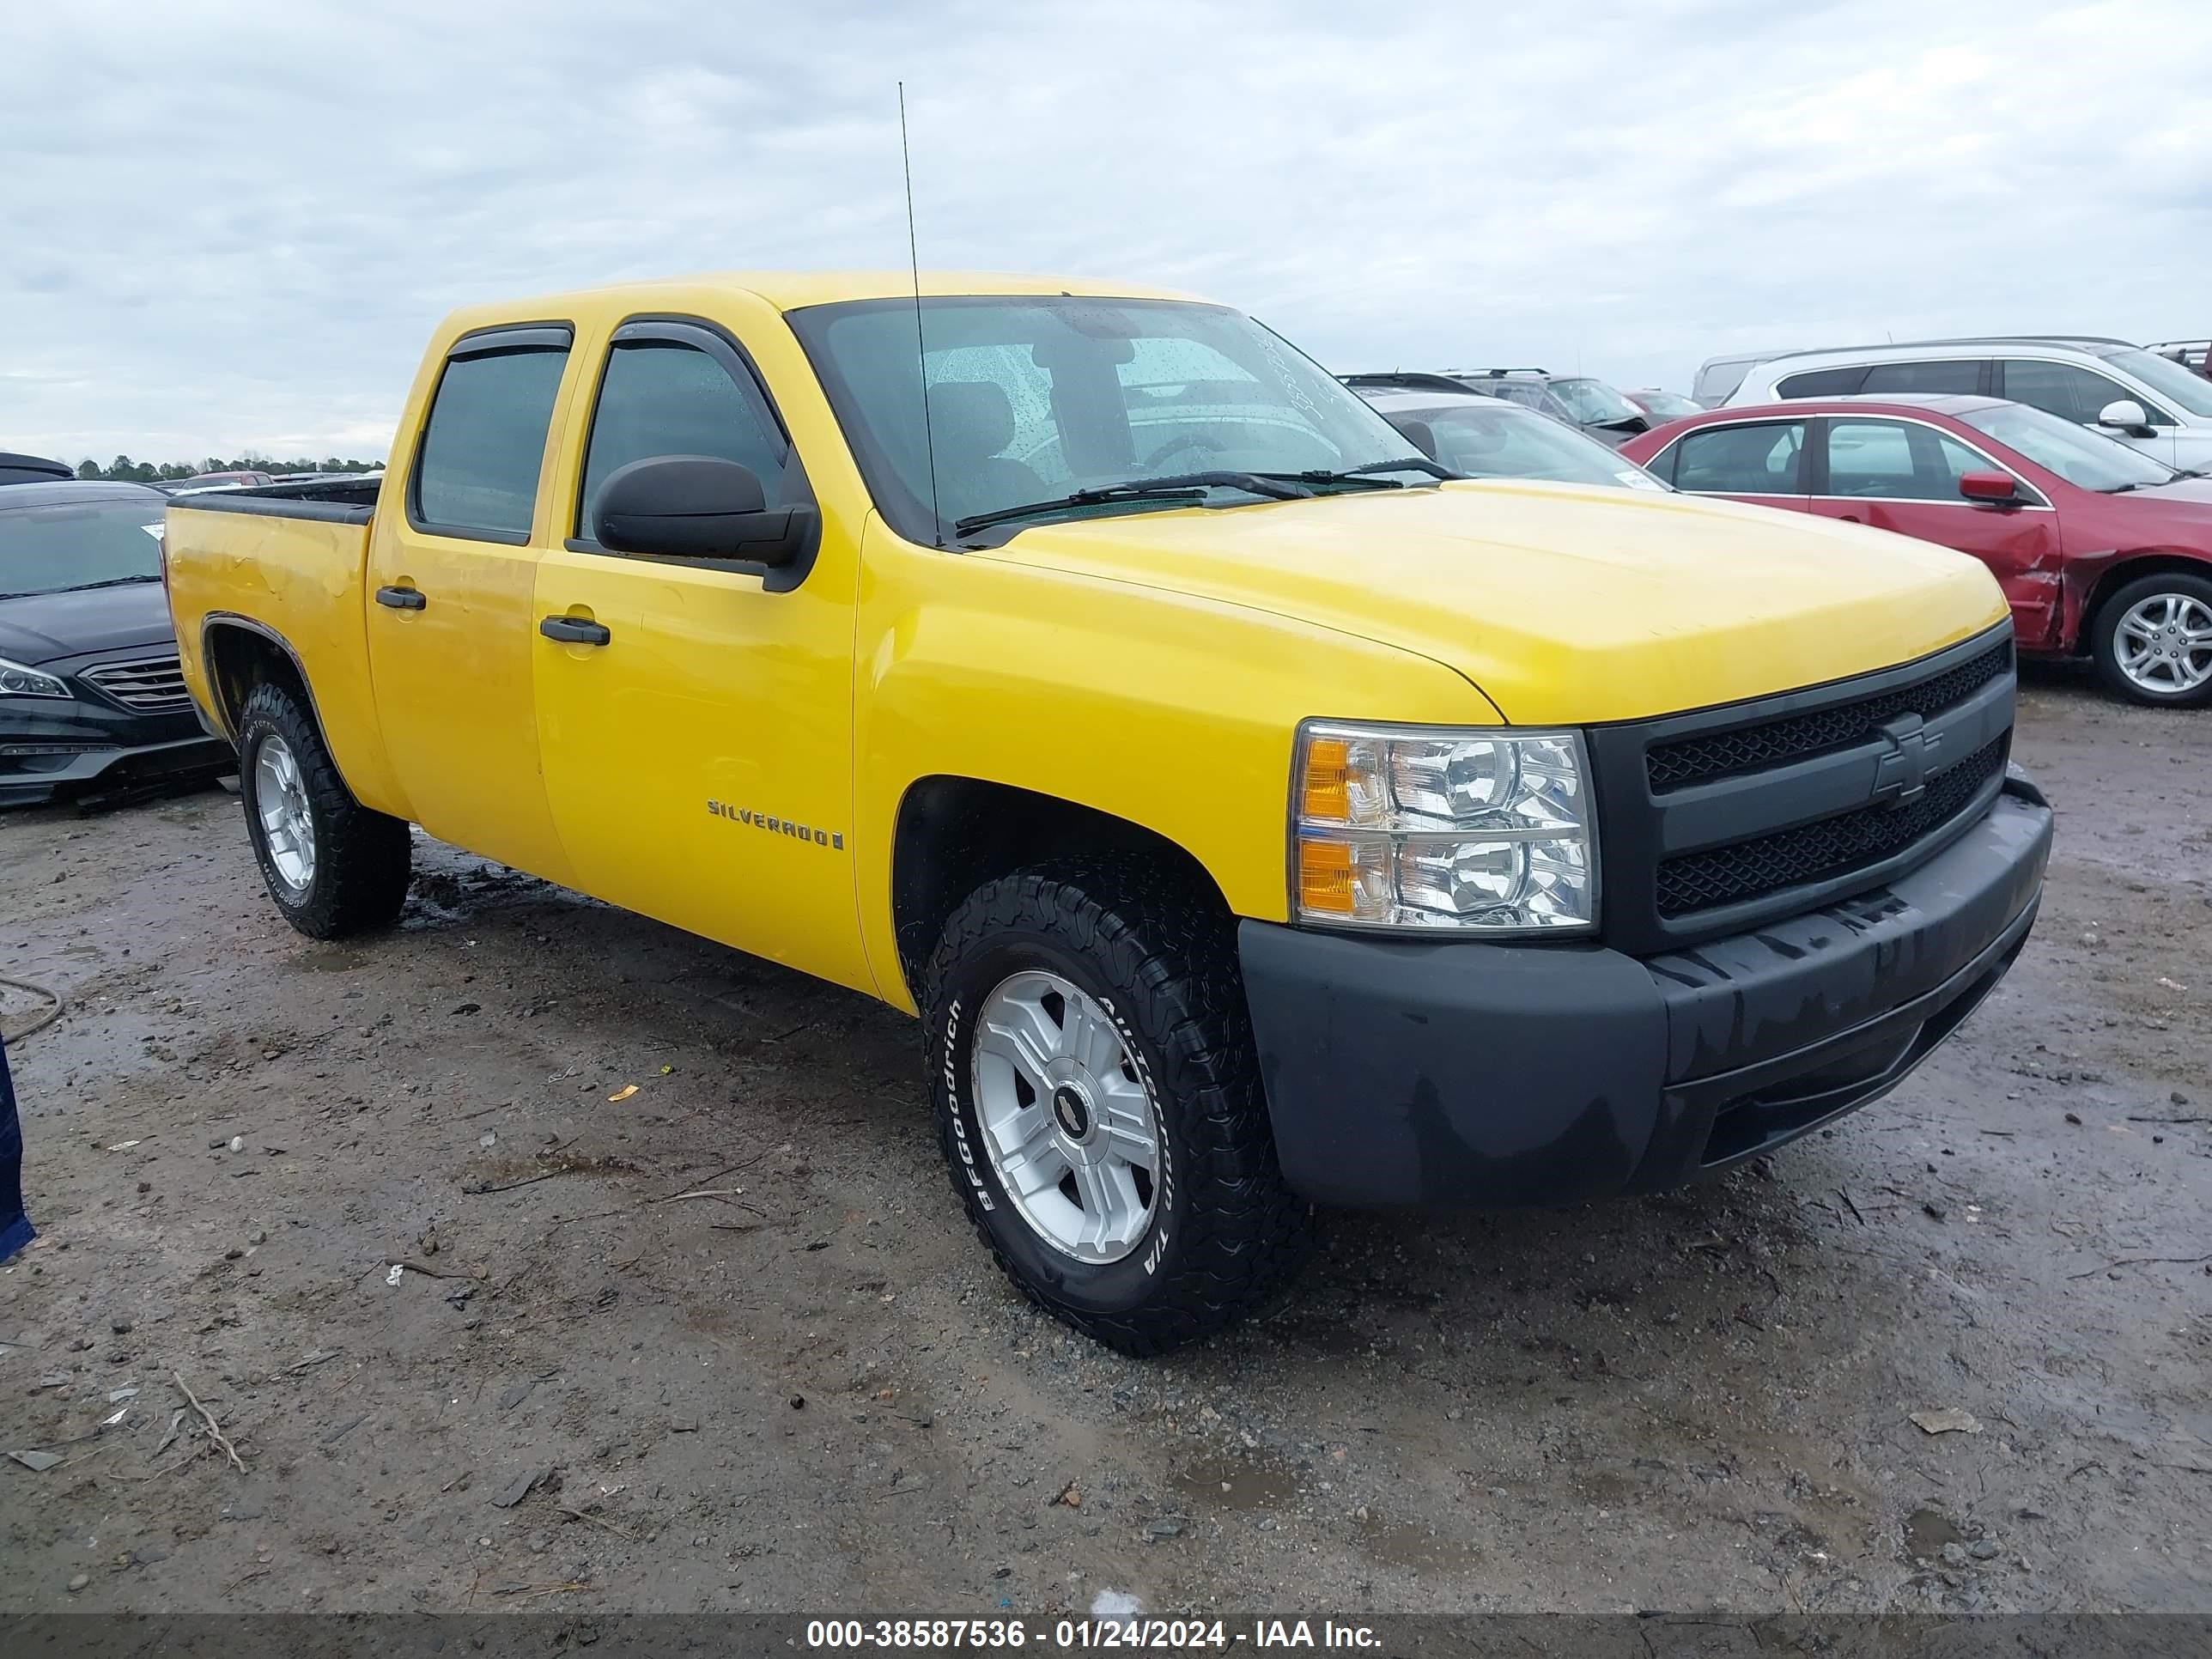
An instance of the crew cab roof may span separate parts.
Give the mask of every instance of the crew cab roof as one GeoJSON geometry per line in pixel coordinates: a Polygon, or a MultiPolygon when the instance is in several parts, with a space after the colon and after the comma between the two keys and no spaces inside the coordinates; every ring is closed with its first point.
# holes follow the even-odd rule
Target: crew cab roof
{"type": "Polygon", "coordinates": [[[781,312],[853,301],[912,298],[918,286],[923,297],[1024,295],[1191,301],[1199,296],[1143,283],[1029,274],[923,270],[919,274],[904,270],[878,271],[723,271],[620,283],[465,308],[449,319],[465,330],[542,317],[557,310],[633,306],[649,311],[672,289],[753,295],[781,312]]]}

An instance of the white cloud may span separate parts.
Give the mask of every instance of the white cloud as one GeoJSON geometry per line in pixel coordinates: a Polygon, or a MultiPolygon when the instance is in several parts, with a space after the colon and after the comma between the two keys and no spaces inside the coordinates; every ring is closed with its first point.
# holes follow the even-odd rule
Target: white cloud
{"type": "Polygon", "coordinates": [[[1198,289],[1255,312],[1337,368],[1536,362],[1681,388],[1701,357],[1730,348],[2048,326],[2157,338],[2212,329],[2200,298],[2212,239],[2212,125],[2202,118],[2212,9],[2191,0],[2079,5],[1881,0],[1778,7],[1766,0],[1639,0],[1547,9],[1133,0],[1107,5],[582,3],[177,3],[39,7],[10,21],[0,85],[0,448],[174,459],[246,448],[379,453],[430,325],[455,304],[615,277],[743,265],[900,265],[906,255],[893,83],[907,80],[924,263],[1131,276],[1198,289]]]}

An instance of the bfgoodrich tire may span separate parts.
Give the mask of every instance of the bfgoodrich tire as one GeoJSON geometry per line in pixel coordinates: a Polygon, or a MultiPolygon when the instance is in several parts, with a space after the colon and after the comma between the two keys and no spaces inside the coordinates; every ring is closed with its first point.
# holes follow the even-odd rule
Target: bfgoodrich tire
{"type": "Polygon", "coordinates": [[[2118,589],[2098,609],[2090,647],[2100,676],[2109,688],[2133,701],[2152,706],[2192,707],[2212,702],[2212,578],[2166,571],[2138,579],[2118,589]]]}
{"type": "Polygon", "coordinates": [[[405,822],[366,808],[353,797],[340,776],[312,714],[288,687],[264,681],[249,694],[238,724],[240,794],[249,834],[271,899],[293,927],[313,939],[334,939],[388,924],[397,917],[406,896],[412,859],[410,830],[405,822]]]}
{"type": "Polygon", "coordinates": [[[1024,870],[979,888],[950,917],[924,977],[928,1073],[953,1185],[993,1256],[1030,1302],[1086,1334],[1127,1354],[1154,1354],[1208,1334],[1276,1297],[1310,1250],[1312,1212],[1284,1185],[1275,1157],[1235,953],[1233,924],[1133,861],[1070,873],[1024,870]]]}

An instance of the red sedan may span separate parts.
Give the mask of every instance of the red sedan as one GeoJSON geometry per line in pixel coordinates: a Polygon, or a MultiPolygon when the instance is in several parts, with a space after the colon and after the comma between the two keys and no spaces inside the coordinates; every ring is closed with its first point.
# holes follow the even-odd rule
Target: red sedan
{"type": "Polygon", "coordinates": [[[1679,489],[1844,520],[1919,538],[1977,556],[1995,573],[2010,605],[2022,653],[2089,655],[2109,685],[2140,702],[2172,706],[2212,702],[2212,481],[2167,465],[2063,419],[2021,404],[1979,396],[1835,398],[1711,410],[1632,437],[1620,451],[1679,489]]]}

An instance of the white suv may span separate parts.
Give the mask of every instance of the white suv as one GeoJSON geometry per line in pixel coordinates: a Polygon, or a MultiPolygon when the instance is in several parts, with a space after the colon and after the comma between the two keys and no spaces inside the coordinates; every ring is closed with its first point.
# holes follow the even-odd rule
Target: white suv
{"type": "Polygon", "coordinates": [[[2082,336],[1936,341],[1792,354],[1755,364],[1725,402],[1730,407],[1815,397],[1896,393],[1987,395],[2030,405],[2087,426],[2183,470],[2212,469],[2212,383],[2168,359],[2124,342],[2082,336]]]}

